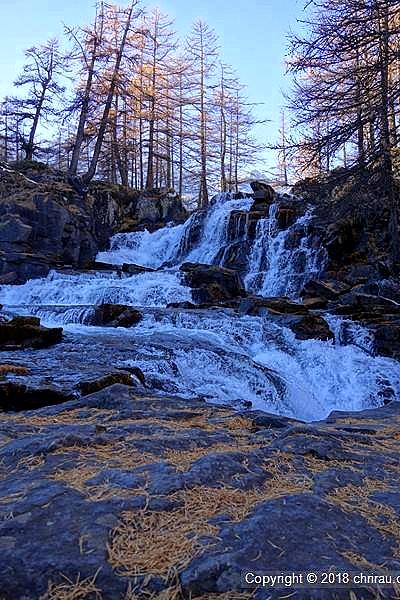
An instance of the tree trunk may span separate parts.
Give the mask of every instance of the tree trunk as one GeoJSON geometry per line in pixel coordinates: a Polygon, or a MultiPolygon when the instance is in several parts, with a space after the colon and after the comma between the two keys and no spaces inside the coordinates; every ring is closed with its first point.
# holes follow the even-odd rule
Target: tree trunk
{"type": "Polygon", "coordinates": [[[88,71],[86,83],[82,101],[80,116],[70,163],[69,168],[69,173],[72,175],[76,175],[80,157],[81,149],[85,135],[85,127],[88,117],[91,93],[97,55],[98,47],[101,41],[104,15],[102,13],[100,17],[100,36],[97,32],[97,22],[96,25],[93,47],[90,62],[88,66],[88,71]]]}
{"type": "Polygon", "coordinates": [[[383,171],[384,183],[387,195],[390,215],[389,222],[389,233],[391,241],[391,250],[392,266],[395,271],[398,269],[400,257],[399,238],[398,208],[394,182],[391,149],[389,87],[389,11],[388,0],[384,1],[382,15],[377,1],[377,11],[379,27],[380,41],[380,64],[381,86],[381,141],[383,156],[383,171]]]}
{"type": "Polygon", "coordinates": [[[95,174],[102,146],[104,137],[108,123],[108,119],[117,83],[119,71],[125,47],[127,37],[131,22],[134,7],[136,4],[136,0],[133,0],[128,13],[121,42],[118,51],[109,88],[105,105],[98,133],[92,158],[87,172],[82,179],[86,183],[90,182],[93,178],[95,174]]]}

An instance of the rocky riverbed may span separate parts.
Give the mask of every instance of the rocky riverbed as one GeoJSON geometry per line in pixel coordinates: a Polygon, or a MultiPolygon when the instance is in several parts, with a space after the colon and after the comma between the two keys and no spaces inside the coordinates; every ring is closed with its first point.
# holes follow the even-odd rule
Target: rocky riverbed
{"type": "MultiPolygon", "coordinates": [[[[307,424],[257,411],[237,412],[227,407],[151,394],[124,385],[114,385],[85,398],[30,412],[3,414],[0,418],[1,499],[0,578],[1,597],[8,600],[78,598],[194,598],[257,599],[291,597],[304,599],[349,598],[352,589],[276,590],[248,589],[243,584],[243,572],[319,571],[370,572],[381,574],[398,569],[400,534],[397,523],[400,508],[399,433],[400,403],[394,403],[375,410],[353,413],[334,413],[324,422],[307,424]]],[[[378,598],[376,589],[353,590],[358,598],[378,598]]],[[[394,589],[382,589],[379,598],[396,598],[394,589]]]]}

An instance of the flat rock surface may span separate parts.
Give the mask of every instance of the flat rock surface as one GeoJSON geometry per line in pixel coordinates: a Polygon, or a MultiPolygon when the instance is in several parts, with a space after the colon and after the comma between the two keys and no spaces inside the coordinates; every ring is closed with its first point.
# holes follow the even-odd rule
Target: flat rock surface
{"type": "MultiPolygon", "coordinates": [[[[291,597],[298,598],[378,598],[372,588],[354,591],[358,595],[349,597],[349,589],[279,590],[245,589],[242,577],[244,572],[328,571],[333,565],[338,570],[382,573],[399,569],[400,544],[399,511],[400,404],[393,403],[383,408],[357,413],[333,413],[326,421],[309,425],[255,411],[240,414],[229,408],[173,398],[141,395],[133,388],[117,384],[82,399],[34,411],[0,415],[0,597],[5,600],[53,599],[218,598],[235,600],[291,597]]],[[[381,598],[395,598],[395,591],[383,588],[381,598]]]]}

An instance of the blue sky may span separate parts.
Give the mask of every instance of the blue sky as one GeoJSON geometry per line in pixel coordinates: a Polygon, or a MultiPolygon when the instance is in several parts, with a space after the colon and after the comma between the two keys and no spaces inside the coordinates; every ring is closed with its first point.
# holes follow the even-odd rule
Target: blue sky
{"type": "MultiPolygon", "coordinates": [[[[220,41],[222,60],[235,68],[241,80],[247,87],[247,93],[251,101],[264,103],[256,110],[261,117],[271,119],[271,123],[263,126],[257,132],[262,141],[274,141],[279,127],[280,112],[284,101],[280,92],[289,86],[289,79],[284,76],[285,70],[284,58],[287,46],[287,33],[292,29],[296,29],[296,20],[302,17],[305,0],[203,0],[199,2],[192,0],[159,0],[155,2],[142,2],[148,6],[158,6],[175,20],[175,28],[179,34],[184,35],[189,31],[193,21],[200,17],[207,21],[217,34],[220,41]]],[[[83,24],[90,21],[94,13],[92,0],[0,0],[0,19],[3,24],[0,40],[0,97],[12,93],[12,83],[21,69],[24,57],[23,51],[30,46],[42,43],[51,37],[58,37],[63,31],[63,23],[70,25],[83,24]]]]}

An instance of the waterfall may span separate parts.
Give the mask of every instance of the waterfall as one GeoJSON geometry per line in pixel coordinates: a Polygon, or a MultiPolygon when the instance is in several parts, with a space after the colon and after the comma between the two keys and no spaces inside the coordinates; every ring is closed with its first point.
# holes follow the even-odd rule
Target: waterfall
{"type": "MultiPolygon", "coordinates": [[[[195,212],[186,223],[157,230],[119,234],[112,238],[109,250],[98,254],[98,260],[111,264],[133,263],[156,269],[133,275],[114,270],[97,272],[51,271],[46,278],[31,280],[20,286],[0,286],[0,302],[10,314],[36,314],[48,325],[62,324],[66,334],[64,343],[58,348],[41,351],[40,371],[43,377],[52,377],[56,369],[69,382],[79,377],[79,363],[72,358],[79,355],[75,347],[84,348],[85,360],[107,368],[137,366],[143,370],[149,386],[162,393],[227,403],[239,408],[246,406],[309,421],[326,417],[331,410],[358,410],[381,405],[384,399],[400,399],[400,364],[392,359],[374,356],[372,338],[364,328],[349,321],[327,315],[335,336],[335,343],[315,340],[298,341],[292,331],[270,316],[256,317],[239,315],[233,311],[221,309],[188,311],[166,309],[166,304],[192,300],[190,289],[184,285],[178,266],[187,261],[230,266],[232,248],[241,250],[241,274],[249,292],[265,296],[297,296],[306,282],[320,273],[324,265],[325,253],[312,229],[312,213],[306,212],[297,216],[284,229],[279,219],[282,198],[278,195],[267,216],[255,224],[251,198],[234,199],[228,193],[216,196],[209,210],[195,212]],[[139,307],[143,315],[142,321],[131,329],[92,327],[94,306],[102,303],[124,304],[139,307]]],[[[34,365],[39,355],[35,350],[31,357],[34,365]]],[[[22,358],[25,365],[30,355],[26,350],[22,358]]]]}
{"type": "Polygon", "coordinates": [[[235,200],[231,199],[229,194],[221,193],[214,198],[212,204],[208,210],[194,213],[185,224],[166,227],[152,233],[147,231],[130,233],[118,234],[112,238],[109,251],[99,253],[97,259],[102,262],[118,265],[125,263],[131,263],[154,268],[158,268],[166,264],[177,265],[183,261],[213,264],[217,255],[222,247],[226,244],[230,214],[235,210],[249,210],[253,202],[250,198],[235,200]]]}
{"type": "MultiPolygon", "coordinates": [[[[195,212],[185,224],[172,227],[167,227],[152,233],[147,231],[141,232],[118,234],[112,238],[110,250],[99,254],[97,260],[112,264],[132,263],[154,268],[177,266],[183,262],[225,265],[229,248],[236,243],[244,241],[247,237],[248,217],[253,202],[252,198],[233,199],[227,192],[216,196],[207,212],[195,212]],[[234,229],[230,228],[231,218],[236,212],[240,212],[234,229]]],[[[255,239],[247,259],[247,269],[242,273],[247,291],[264,296],[283,296],[296,297],[306,282],[320,273],[323,268],[326,253],[309,231],[312,220],[311,211],[299,216],[293,225],[285,229],[279,229],[277,219],[279,196],[278,201],[271,205],[268,217],[258,221],[255,239]]]]}
{"type": "Polygon", "coordinates": [[[313,217],[310,211],[296,220],[294,224],[286,229],[279,230],[277,220],[278,203],[273,203],[270,208],[268,217],[259,221],[257,225],[256,240],[253,246],[249,260],[248,271],[244,279],[247,290],[263,296],[278,296],[297,297],[307,281],[319,275],[323,269],[325,258],[325,252],[323,248],[314,245],[314,238],[309,235],[309,226],[313,217]]]}

